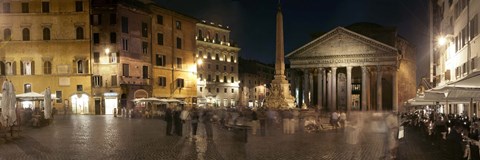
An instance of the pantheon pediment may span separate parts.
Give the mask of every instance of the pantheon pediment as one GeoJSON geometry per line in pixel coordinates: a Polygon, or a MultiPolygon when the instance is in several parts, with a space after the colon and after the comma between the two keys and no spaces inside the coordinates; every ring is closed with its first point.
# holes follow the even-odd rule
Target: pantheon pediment
{"type": "Polygon", "coordinates": [[[292,61],[293,60],[307,59],[325,57],[323,58],[332,57],[348,57],[352,58],[357,57],[382,57],[397,56],[398,52],[396,48],[362,35],[349,30],[342,27],[338,27],[310,42],[290,53],[286,57],[292,61]]]}

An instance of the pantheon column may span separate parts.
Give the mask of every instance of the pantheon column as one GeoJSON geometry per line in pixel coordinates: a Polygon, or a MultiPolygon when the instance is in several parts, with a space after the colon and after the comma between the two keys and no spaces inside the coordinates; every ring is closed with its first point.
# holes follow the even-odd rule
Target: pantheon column
{"type": "Polygon", "coordinates": [[[331,86],[332,90],[331,103],[331,111],[336,111],[337,107],[336,105],[338,104],[336,103],[337,97],[337,84],[336,79],[337,73],[337,69],[336,67],[332,67],[332,72],[331,76],[332,80],[331,86]]]}
{"type": "Polygon", "coordinates": [[[322,84],[323,88],[322,93],[323,93],[322,95],[323,99],[322,99],[323,101],[322,106],[326,106],[327,104],[328,99],[327,98],[327,89],[328,91],[327,82],[327,75],[326,71],[327,73],[326,69],[323,69],[322,73],[323,75],[323,80],[322,84]]]}
{"type": "Polygon", "coordinates": [[[323,92],[322,86],[323,88],[323,75],[324,69],[322,68],[318,68],[317,83],[317,94],[318,102],[317,100],[318,109],[322,109],[323,107],[323,95],[325,95],[321,92],[323,92]]]}
{"type": "Polygon", "coordinates": [[[377,109],[378,111],[382,111],[383,110],[382,101],[382,73],[381,66],[377,66],[377,109]]]}
{"type": "Polygon", "coordinates": [[[313,72],[309,72],[309,83],[308,88],[309,86],[308,92],[309,98],[308,96],[309,101],[308,106],[312,106],[313,104],[313,95],[314,87],[313,83],[314,79],[314,75],[313,72]]]}
{"type": "Polygon", "coordinates": [[[309,74],[307,69],[305,69],[304,72],[304,76],[303,91],[303,103],[308,106],[309,102],[308,98],[308,94],[309,90],[308,92],[309,86],[308,87],[309,81],[309,74]]]}
{"type": "Polygon", "coordinates": [[[392,85],[393,94],[392,92],[393,98],[392,96],[393,102],[393,111],[399,112],[398,111],[398,87],[397,83],[398,85],[397,78],[397,70],[395,67],[392,73],[392,83],[393,87],[392,85]]]}
{"type": "Polygon", "coordinates": [[[362,66],[361,69],[362,67],[362,86],[361,91],[362,89],[361,96],[361,103],[362,111],[366,111],[367,109],[367,81],[366,77],[367,79],[367,74],[368,70],[367,70],[366,66],[362,66]]]}
{"type": "Polygon", "coordinates": [[[351,66],[347,66],[346,68],[347,74],[347,92],[346,90],[347,94],[347,113],[349,113],[352,107],[352,84],[351,80],[352,74],[352,68],[351,66]]]}

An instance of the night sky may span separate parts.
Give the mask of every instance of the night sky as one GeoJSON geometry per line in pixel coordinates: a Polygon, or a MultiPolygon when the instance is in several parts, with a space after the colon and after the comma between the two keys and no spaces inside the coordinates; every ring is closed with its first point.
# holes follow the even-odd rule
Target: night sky
{"type": "MultiPolygon", "coordinates": [[[[311,34],[318,32],[326,32],[338,26],[346,26],[358,22],[371,22],[390,27],[397,27],[400,35],[404,37],[417,48],[417,79],[428,75],[429,62],[428,49],[428,0],[282,0],[282,5],[284,20],[285,54],[287,54],[312,40],[311,34]]],[[[247,59],[255,59],[265,63],[274,63],[275,55],[275,31],[276,11],[278,0],[153,0],[162,6],[191,16],[202,20],[211,21],[215,23],[230,27],[231,31],[231,38],[241,47],[240,56],[247,59]]]]}

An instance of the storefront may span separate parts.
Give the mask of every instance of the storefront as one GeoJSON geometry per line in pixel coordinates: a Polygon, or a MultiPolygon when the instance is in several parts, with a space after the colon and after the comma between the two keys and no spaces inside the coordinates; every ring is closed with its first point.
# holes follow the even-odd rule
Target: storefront
{"type": "Polygon", "coordinates": [[[103,94],[104,97],[105,111],[104,113],[108,115],[109,114],[113,114],[115,108],[119,109],[118,106],[118,93],[114,92],[107,92],[103,94]]]}
{"type": "Polygon", "coordinates": [[[70,97],[70,98],[72,105],[71,109],[73,114],[88,114],[90,113],[89,108],[89,100],[90,96],[85,92],[78,92],[74,94],[70,97]]]}

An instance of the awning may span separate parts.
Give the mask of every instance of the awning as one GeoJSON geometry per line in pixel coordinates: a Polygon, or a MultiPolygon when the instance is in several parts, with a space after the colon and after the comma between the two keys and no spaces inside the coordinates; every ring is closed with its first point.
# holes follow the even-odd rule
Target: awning
{"type": "Polygon", "coordinates": [[[17,98],[21,100],[33,100],[31,101],[38,100],[44,100],[44,95],[43,95],[39,93],[33,92],[29,92],[27,93],[17,94],[16,97],[17,98]]]}

